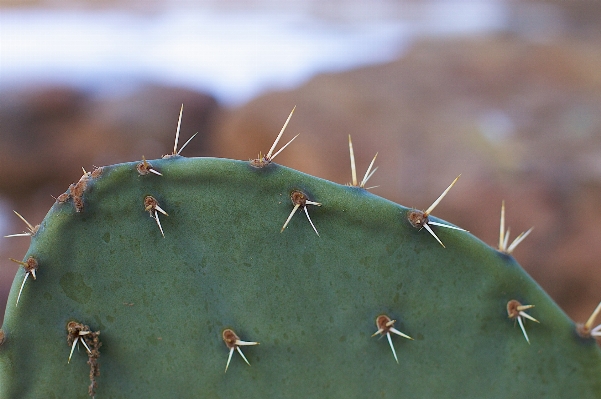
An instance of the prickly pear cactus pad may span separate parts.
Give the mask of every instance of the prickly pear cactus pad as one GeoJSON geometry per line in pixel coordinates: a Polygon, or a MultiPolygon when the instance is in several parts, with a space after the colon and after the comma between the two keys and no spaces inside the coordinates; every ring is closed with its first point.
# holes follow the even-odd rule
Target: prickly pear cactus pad
{"type": "Polygon", "coordinates": [[[439,226],[447,223],[424,212],[418,213],[372,194],[360,187],[335,184],[273,163],[266,157],[262,165],[226,159],[173,157],[107,166],[88,173],[56,201],[31,238],[31,245],[14,280],[0,336],[0,398],[16,398],[200,398],[601,398],[601,351],[593,338],[580,337],[574,324],[509,255],[485,244],[466,231],[439,226]]]}

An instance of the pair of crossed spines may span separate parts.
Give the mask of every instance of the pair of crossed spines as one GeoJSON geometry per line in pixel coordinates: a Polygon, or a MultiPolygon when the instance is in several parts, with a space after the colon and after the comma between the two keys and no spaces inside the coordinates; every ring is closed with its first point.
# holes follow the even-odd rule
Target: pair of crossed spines
{"type": "Polygon", "coordinates": [[[280,131],[266,155],[262,155],[260,151],[258,157],[258,158],[249,160],[251,165],[258,168],[262,168],[272,163],[276,156],[278,155],[300,135],[298,134],[296,135],[274,154],[273,151],[274,151],[286,128],[295,110],[296,106],[294,106],[288,117],[280,131]]]}
{"type": "Polygon", "coordinates": [[[95,338],[96,340],[100,332],[95,332],[91,331],[90,327],[74,321],[70,321],[67,325],[67,342],[71,349],[68,359],[68,363],[70,363],[74,350],[78,343],[81,342],[90,356],[93,352],[90,346],[98,350],[99,344],[94,344],[95,338]]]}
{"type": "MultiPolygon", "coordinates": [[[[461,228],[441,223],[430,221],[429,216],[434,209],[440,202],[457,181],[461,175],[459,175],[435,201],[426,211],[413,210],[409,213],[408,218],[411,224],[417,228],[425,228],[444,248],[444,245],[441,240],[437,237],[433,230],[429,225],[433,225],[462,231],[467,231],[461,228]]],[[[510,255],[520,243],[530,234],[533,229],[533,226],[528,231],[520,233],[509,245],[509,237],[510,229],[505,230],[505,202],[502,200],[500,223],[500,229],[498,249],[499,251],[510,255]]]]}
{"type": "MultiPolygon", "coordinates": [[[[522,305],[518,300],[510,300],[507,304],[507,312],[509,318],[517,321],[527,342],[530,344],[530,341],[525,329],[523,319],[528,319],[537,323],[541,323],[539,321],[528,314],[525,311],[535,307],[535,305],[522,305]]],[[[584,324],[578,324],[576,328],[578,334],[585,338],[590,338],[601,339],[601,324],[593,327],[596,319],[601,312],[601,301],[584,324]]]]}
{"type": "MultiPolygon", "coordinates": [[[[528,319],[537,323],[541,323],[524,311],[532,308],[536,305],[522,305],[518,300],[510,300],[507,304],[507,312],[509,318],[517,321],[527,342],[530,343],[529,338],[525,330],[523,319],[528,319]]],[[[576,330],[579,335],[585,338],[590,338],[601,339],[601,324],[600,324],[593,328],[596,318],[601,314],[601,301],[584,324],[579,324],[576,326],[576,330]]]]}
{"type": "Polygon", "coordinates": [[[527,310],[535,307],[535,305],[523,305],[518,301],[514,299],[507,302],[507,308],[508,318],[512,319],[517,321],[528,344],[530,344],[530,341],[525,329],[523,319],[528,319],[537,323],[541,323],[540,322],[525,312],[527,310]]]}
{"type": "MultiPolygon", "coordinates": [[[[170,154],[164,155],[163,158],[169,158],[179,156],[184,149],[194,138],[198,133],[197,132],[189,138],[179,150],[178,149],[179,138],[184,105],[182,104],[181,106],[177,124],[173,152],[170,154]]],[[[145,175],[151,173],[162,177],[162,173],[157,170],[142,156],[142,161],[137,166],[138,173],[141,175],[145,175]]]]}

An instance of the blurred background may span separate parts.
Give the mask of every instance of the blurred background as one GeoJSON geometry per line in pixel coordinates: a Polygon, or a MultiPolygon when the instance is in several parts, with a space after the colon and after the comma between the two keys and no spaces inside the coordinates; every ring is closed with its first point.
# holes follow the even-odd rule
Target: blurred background
{"type": "MultiPolygon", "coordinates": [[[[513,236],[534,226],[533,232],[514,252],[515,257],[575,321],[585,321],[601,297],[601,2],[548,0],[513,1],[329,0],[278,1],[272,0],[158,0],[20,1],[0,0],[0,235],[23,232],[27,228],[11,211],[16,210],[34,225],[39,223],[59,195],[86,170],[110,163],[156,158],[171,152],[180,105],[184,102],[181,141],[199,132],[182,155],[249,159],[268,149],[294,105],[298,106],[282,141],[301,134],[291,147],[278,156],[277,162],[335,182],[350,182],[347,136],[352,135],[360,175],[378,151],[377,170],[371,181],[374,193],[407,206],[426,209],[459,173],[463,176],[433,213],[466,229],[492,246],[497,246],[501,200],[506,201],[507,223],[513,236]]],[[[24,238],[0,238],[0,309],[4,309],[8,292],[18,266],[7,257],[22,259],[31,240],[24,238]]]]}

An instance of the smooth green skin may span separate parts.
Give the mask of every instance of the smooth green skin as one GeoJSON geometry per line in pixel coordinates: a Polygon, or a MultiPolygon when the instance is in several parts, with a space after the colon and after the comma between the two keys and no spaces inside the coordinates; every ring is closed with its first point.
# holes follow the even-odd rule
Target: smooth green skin
{"type": "Polygon", "coordinates": [[[176,157],[149,162],[164,175],[138,176],[135,162],[105,167],[102,176],[87,186],[84,212],[76,213],[71,202],[53,205],[25,257],[35,256],[40,264],[36,281],[27,280],[18,307],[14,307],[25,270],[18,270],[10,294],[3,329],[7,337],[0,349],[0,398],[86,398],[89,382],[86,350],[80,346],[69,365],[66,324],[74,319],[102,332],[97,398],[509,398],[601,398],[601,351],[594,340],[577,337],[574,324],[510,256],[502,254],[466,232],[434,227],[446,250],[425,230],[414,229],[407,220],[407,209],[356,187],[342,186],[274,164],[257,170],[245,162],[221,159],[176,157]],[[309,213],[321,236],[316,236],[303,212],[296,213],[285,232],[279,232],[293,206],[289,197],[291,190],[300,188],[323,207],[309,206],[309,213]],[[400,363],[396,363],[386,338],[370,337],[376,330],[375,319],[382,312],[397,320],[395,327],[416,339],[392,338],[400,363]],[[241,347],[251,367],[235,352],[228,371],[224,373],[228,352],[220,333],[229,326],[244,340],[261,342],[258,346],[241,347]],[[525,322],[531,345],[513,320],[507,318],[506,303],[512,299],[537,306],[527,312],[542,323],[525,322]],[[170,215],[160,217],[166,238],[143,207],[144,196],[153,195],[170,215]]]}

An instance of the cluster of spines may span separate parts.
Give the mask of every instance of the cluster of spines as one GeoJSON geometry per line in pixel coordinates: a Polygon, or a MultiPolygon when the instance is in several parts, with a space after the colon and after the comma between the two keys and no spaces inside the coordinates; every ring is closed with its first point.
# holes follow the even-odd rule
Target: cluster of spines
{"type": "Polygon", "coordinates": [[[97,386],[96,378],[100,375],[98,360],[100,353],[99,349],[102,345],[99,339],[100,331],[93,332],[89,326],[83,324],[75,321],[70,321],[67,325],[67,343],[71,348],[68,360],[69,364],[73,353],[73,352],[78,343],[81,342],[87,351],[88,357],[88,364],[90,367],[89,379],[90,377],[90,385],[88,389],[88,392],[91,397],[94,397],[97,386]]]}
{"type": "MultiPolygon", "coordinates": [[[[71,350],[68,360],[70,360],[75,347],[79,341],[85,346],[89,358],[91,383],[88,392],[93,396],[96,386],[95,377],[99,375],[99,367],[97,361],[101,344],[98,337],[100,332],[94,332],[86,325],[71,320],[67,326],[67,340],[71,350]]],[[[420,230],[424,228],[432,235],[441,246],[445,247],[431,226],[437,226],[462,231],[466,231],[458,227],[429,220],[431,213],[458,180],[459,175],[432,204],[425,212],[415,209],[408,212],[407,219],[412,226],[420,230]]],[[[84,193],[90,179],[98,178],[102,173],[102,168],[97,168],[92,172],[84,172],[83,177],[55,200],[61,204],[71,199],[76,212],[82,212],[84,208],[84,193]]],[[[305,193],[299,190],[293,190],[290,195],[293,208],[281,229],[282,233],[297,210],[303,209],[315,233],[319,236],[318,231],[308,213],[308,205],[321,206],[322,204],[309,199],[305,193]]],[[[376,317],[377,331],[371,336],[386,336],[397,364],[398,358],[392,342],[391,334],[395,334],[410,340],[414,339],[393,327],[396,320],[392,320],[388,315],[382,314],[376,317]]],[[[507,316],[518,323],[527,342],[531,343],[524,327],[524,318],[538,323],[540,322],[525,312],[535,305],[523,305],[513,298],[507,302],[507,316]]],[[[250,364],[239,347],[243,346],[258,345],[258,342],[242,341],[232,329],[228,328],[222,331],[222,338],[229,352],[225,370],[227,372],[233,352],[237,351],[246,363],[250,364]]],[[[510,255],[520,242],[531,232],[532,228],[526,232],[521,234],[508,246],[509,229],[505,230],[505,206],[503,201],[501,209],[500,233],[498,251],[510,255]]],[[[275,149],[295,109],[293,109],[269,151],[264,156],[259,153],[259,157],[249,161],[253,167],[262,168],[272,163],[274,158],[296,138],[298,134],[274,154],[275,149]]],[[[357,182],[354,154],[351,138],[349,134],[349,149],[351,164],[352,187],[367,189],[365,185],[378,168],[372,169],[378,154],[374,156],[361,182],[357,182]]],[[[593,327],[594,322],[601,309],[601,302],[586,323],[578,326],[578,331],[582,337],[601,338],[601,325],[593,327]]],[[[151,196],[146,196],[143,200],[143,207],[156,222],[162,235],[165,235],[159,219],[159,213],[168,216],[167,212],[161,208],[157,200],[151,196]]],[[[30,274],[36,280],[36,271],[39,266],[35,258],[31,256],[25,261],[11,260],[21,265],[26,273],[17,298],[18,304],[25,282],[30,274]]],[[[179,115],[173,152],[162,158],[178,156],[188,143],[194,138],[195,134],[178,150],[178,144],[183,108],[183,104],[179,115]]],[[[159,176],[164,175],[152,166],[143,156],[141,162],[136,165],[137,172],[141,175],[153,174],[159,176]]],[[[15,211],[16,215],[27,225],[28,232],[9,235],[5,237],[27,236],[34,237],[40,225],[33,226],[22,216],[15,211]]],[[[0,329],[0,344],[5,340],[4,333],[0,329]]]]}

